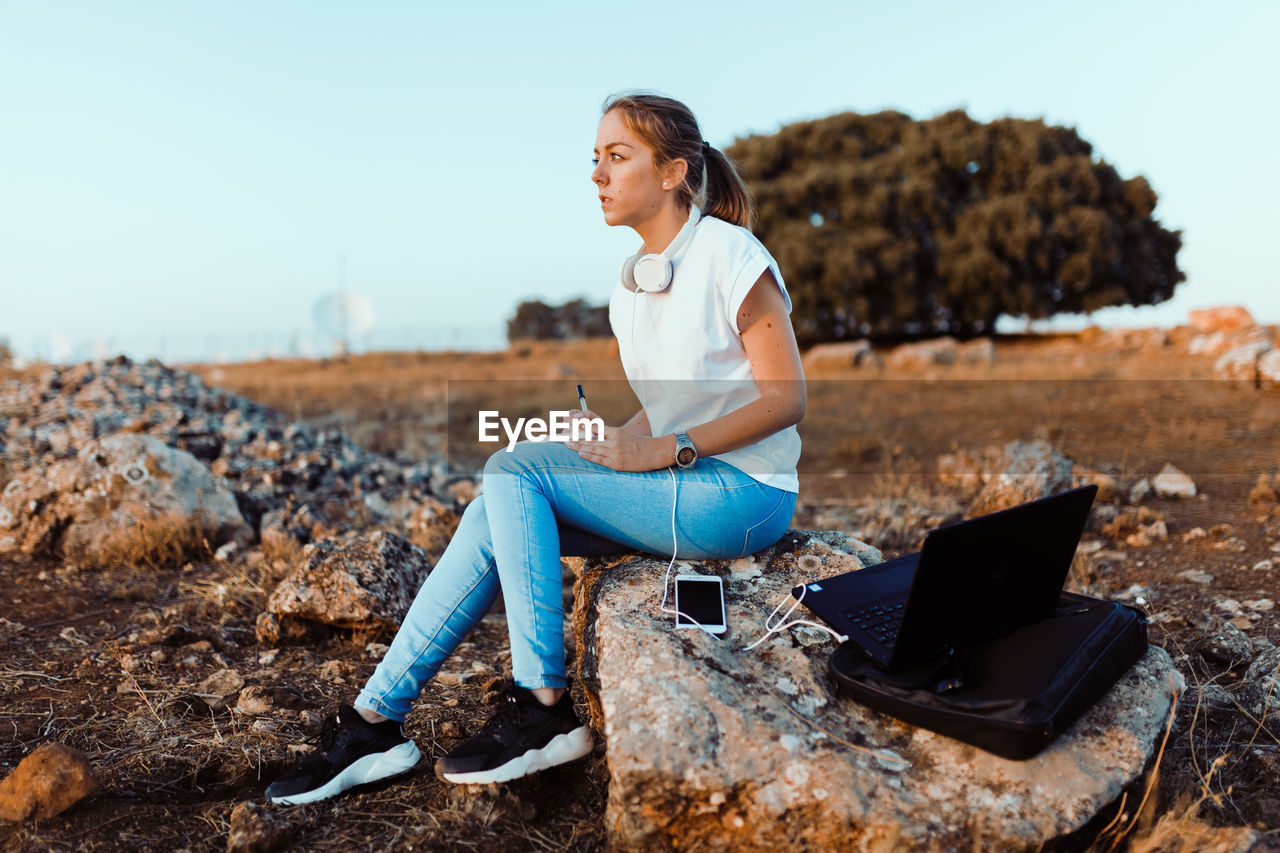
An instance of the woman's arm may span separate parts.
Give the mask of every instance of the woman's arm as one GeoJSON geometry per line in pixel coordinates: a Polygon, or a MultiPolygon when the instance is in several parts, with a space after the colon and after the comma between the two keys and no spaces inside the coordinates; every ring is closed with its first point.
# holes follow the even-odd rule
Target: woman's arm
{"type": "Polygon", "coordinates": [[[646,413],[642,407],[636,414],[623,425],[620,429],[642,436],[651,436],[651,428],[646,413]]]}
{"type": "MultiPolygon", "coordinates": [[[[805,414],[806,388],[798,349],[782,293],[770,270],[766,270],[754,284],[738,311],[738,327],[761,397],[730,413],[691,428],[687,431],[700,456],[711,456],[749,445],[800,421],[805,414]]],[[[649,425],[642,409],[625,427],[606,431],[604,441],[568,443],[583,457],[618,470],[642,471],[659,469],[673,464],[676,447],[675,435],[648,436],[649,425]],[[625,431],[643,419],[645,435],[625,431]]]]}
{"type": "MultiPolygon", "coordinates": [[[[766,269],[750,290],[737,313],[738,327],[761,397],[739,409],[686,431],[701,457],[727,452],[751,444],[801,421],[805,413],[807,395],[798,347],[782,293],[770,270],[766,269]]],[[[674,457],[676,445],[673,434],[655,439],[662,442],[667,465],[674,457]]]]}

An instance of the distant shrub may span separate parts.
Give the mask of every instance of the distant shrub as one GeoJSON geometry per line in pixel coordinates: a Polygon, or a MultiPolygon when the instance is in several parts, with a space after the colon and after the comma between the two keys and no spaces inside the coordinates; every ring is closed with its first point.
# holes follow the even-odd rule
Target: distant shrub
{"type": "Polygon", "coordinates": [[[564,340],[594,337],[607,337],[611,335],[607,306],[590,306],[581,298],[556,306],[549,305],[539,300],[522,302],[517,308],[515,316],[507,322],[507,341],[527,339],[555,339],[564,340]]]}
{"type": "Polygon", "coordinates": [[[13,359],[13,354],[11,346],[7,338],[0,338],[0,366],[7,365],[11,363],[13,359]]]}

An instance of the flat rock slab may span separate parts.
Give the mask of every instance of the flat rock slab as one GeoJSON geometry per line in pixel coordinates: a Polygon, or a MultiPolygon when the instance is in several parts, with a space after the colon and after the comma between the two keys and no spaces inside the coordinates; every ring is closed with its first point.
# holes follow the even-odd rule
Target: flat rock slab
{"type": "Polygon", "coordinates": [[[694,629],[673,630],[672,617],[658,610],[666,561],[640,557],[587,559],[571,564],[579,574],[574,617],[580,671],[596,730],[606,735],[610,784],[606,820],[612,846],[623,849],[763,850],[777,848],[868,850],[948,848],[1020,849],[1080,828],[1141,773],[1160,736],[1180,681],[1166,652],[1153,646],[1108,695],[1038,757],[1022,762],[1005,760],[954,740],[903,724],[837,696],[827,677],[827,660],[836,645],[824,632],[802,626],[774,635],[751,652],[741,650],[762,634],[764,619],[794,584],[878,563],[880,552],[837,532],[789,531],[776,546],[735,561],[677,562],[677,570],[719,574],[725,583],[730,628],[721,640],[694,629]]]}

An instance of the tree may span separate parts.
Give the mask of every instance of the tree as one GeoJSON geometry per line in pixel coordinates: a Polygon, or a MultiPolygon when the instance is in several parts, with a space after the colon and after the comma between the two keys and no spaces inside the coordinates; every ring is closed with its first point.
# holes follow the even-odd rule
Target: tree
{"type": "Polygon", "coordinates": [[[513,318],[507,322],[507,341],[522,339],[570,339],[588,337],[607,336],[611,334],[607,306],[595,307],[589,306],[583,299],[579,298],[558,306],[552,306],[537,300],[527,301],[520,303],[513,318]]]}
{"type": "Polygon", "coordinates": [[[1060,312],[1090,312],[1106,306],[1152,304],[1167,300],[1185,276],[1176,265],[1181,232],[1166,230],[1151,216],[1158,198],[1143,176],[1123,180],[1109,163],[1092,159],[1092,146],[1071,129],[1007,117],[983,125],[957,110],[920,122],[892,110],[872,115],[848,113],[787,125],[774,134],[740,138],[728,149],[756,197],[758,224],[754,230],[779,261],[794,303],[793,321],[802,343],[866,336],[892,338],[938,334],[989,334],[1001,313],[1044,318],[1060,312]]]}

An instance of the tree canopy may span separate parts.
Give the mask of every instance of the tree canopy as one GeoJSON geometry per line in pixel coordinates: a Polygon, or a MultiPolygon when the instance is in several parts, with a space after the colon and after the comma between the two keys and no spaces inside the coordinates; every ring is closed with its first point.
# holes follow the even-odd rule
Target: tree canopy
{"type": "Polygon", "coordinates": [[[550,305],[536,299],[519,303],[515,314],[507,323],[507,341],[523,339],[569,339],[601,336],[606,337],[611,334],[607,306],[594,307],[587,304],[585,300],[578,298],[557,306],[550,305]]]}
{"type": "Polygon", "coordinates": [[[1166,300],[1185,277],[1175,264],[1182,234],[1164,228],[1152,216],[1158,197],[1142,175],[1123,180],[1073,129],[1012,117],[980,124],[958,109],[921,122],[893,110],[872,115],[848,113],[787,125],[776,133],[739,139],[728,150],[756,197],[758,224],[754,230],[780,263],[794,304],[793,321],[801,343],[850,338],[989,333],[1001,313],[1042,318],[1061,312],[1089,312],[1106,306],[1154,304],[1166,300]]]}

